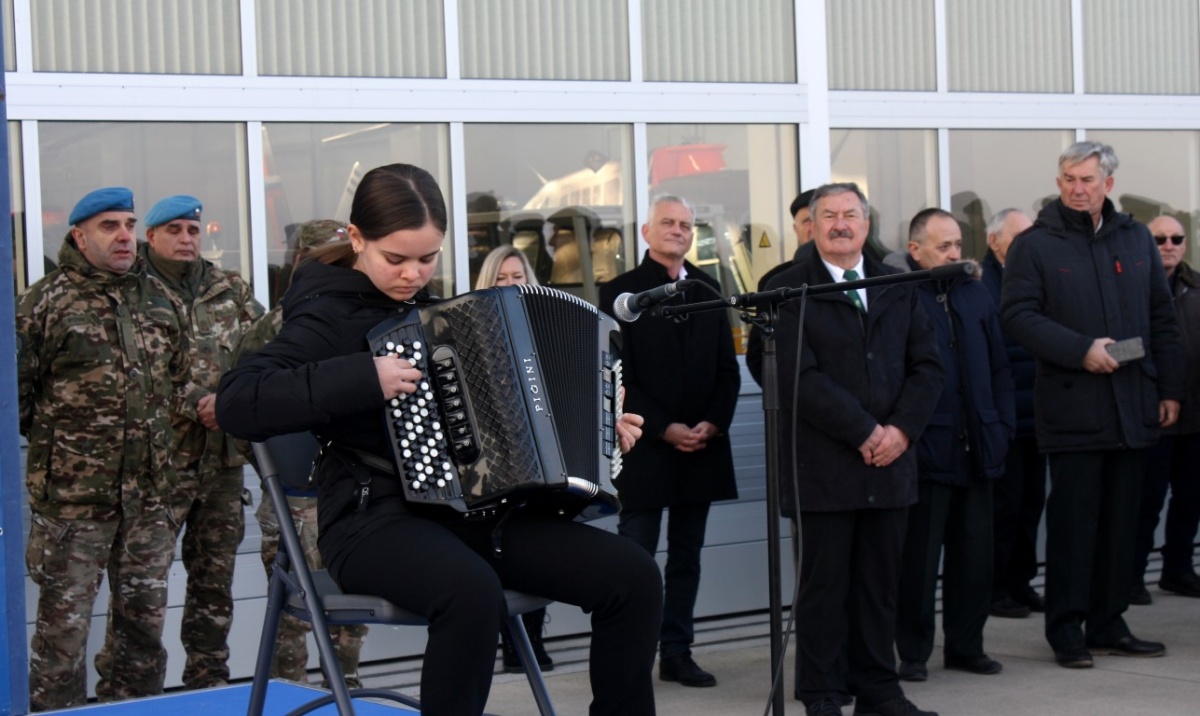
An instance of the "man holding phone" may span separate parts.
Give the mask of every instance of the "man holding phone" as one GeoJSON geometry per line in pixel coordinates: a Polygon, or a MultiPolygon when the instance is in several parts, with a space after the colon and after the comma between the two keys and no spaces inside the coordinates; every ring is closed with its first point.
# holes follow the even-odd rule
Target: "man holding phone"
{"type": "Polygon", "coordinates": [[[1040,212],[1035,226],[1015,239],[1009,251],[1002,291],[1001,312],[1004,330],[1036,356],[1035,415],[1038,446],[1049,458],[1051,489],[1047,502],[1045,633],[1061,667],[1091,668],[1094,653],[1133,656],[1162,656],[1166,646],[1134,637],[1122,616],[1129,606],[1139,499],[1147,449],[1158,441],[1160,429],[1175,424],[1185,390],[1181,347],[1171,293],[1156,245],[1147,228],[1116,209],[1109,198],[1119,160],[1110,146],[1086,141],[1071,145],[1059,156],[1057,184],[1061,196],[1040,212]]]}

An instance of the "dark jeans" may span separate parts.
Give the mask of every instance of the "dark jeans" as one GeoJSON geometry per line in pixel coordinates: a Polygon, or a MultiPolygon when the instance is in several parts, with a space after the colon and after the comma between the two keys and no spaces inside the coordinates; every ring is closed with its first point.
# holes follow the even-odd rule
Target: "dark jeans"
{"type": "Polygon", "coordinates": [[[1155,533],[1169,486],[1171,495],[1166,518],[1165,543],[1162,552],[1164,560],[1162,572],[1163,577],[1176,577],[1193,573],[1193,551],[1200,520],[1200,434],[1163,436],[1155,447],[1148,449],[1147,471],[1143,483],[1140,512],[1137,530],[1137,552],[1134,570],[1134,587],[1142,585],[1150,552],[1153,550],[1155,533]]]}
{"type": "Polygon", "coordinates": [[[425,615],[430,622],[421,679],[422,714],[460,716],[483,713],[494,670],[498,633],[505,616],[502,586],[578,606],[591,615],[592,633],[589,661],[593,699],[589,714],[654,714],[653,667],[661,609],[662,587],[657,565],[632,543],[606,531],[568,520],[519,516],[504,524],[502,558],[492,551],[492,522],[438,522],[405,513],[374,531],[347,554],[336,577],[345,591],[380,595],[409,610],[425,615]]]}
{"type": "Polygon", "coordinates": [[[1051,488],[1047,502],[1046,591],[1045,631],[1049,644],[1057,652],[1089,645],[1107,645],[1131,633],[1122,616],[1128,607],[1135,552],[1135,537],[1145,450],[1113,450],[1050,453],[1051,488]]]}
{"type": "Polygon", "coordinates": [[[995,482],[993,497],[994,528],[992,602],[1009,597],[1024,601],[1032,580],[1036,577],[1038,570],[1037,553],[1038,532],[1046,497],[1046,457],[1038,452],[1035,436],[1023,436],[1010,442],[1004,475],[995,482]]]}
{"type": "MultiPolygon", "coordinates": [[[[664,572],[664,596],[659,650],[663,657],[690,653],[690,646],[694,640],[694,608],[699,586],[701,571],[701,551],[703,546],[710,503],[672,505],[667,512],[667,560],[664,572]]],[[[663,515],[663,508],[621,511],[618,529],[620,534],[634,541],[651,555],[656,554],[663,515]]]]}
{"type": "Polygon", "coordinates": [[[983,655],[983,629],[987,620],[991,594],[989,579],[992,573],[992,480],[979,480],[968,486],[952,486],[924,480],[919,483],[919,501],[909,509],[898,596],[896,643],[900,660],[927,662],[933,650],[936,628],[935,598],[939,564],[944,548],[943,577],[943,629],[945,636],[944,653],[947,658],[969,658],[983,655]]]}

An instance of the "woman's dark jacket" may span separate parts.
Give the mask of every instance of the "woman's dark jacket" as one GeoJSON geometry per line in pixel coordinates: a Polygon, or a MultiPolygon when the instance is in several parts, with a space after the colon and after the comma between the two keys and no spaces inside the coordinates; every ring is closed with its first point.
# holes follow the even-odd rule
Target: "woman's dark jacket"
{"type": "MultiPolygon", "coordinates": [[[[1002,330],[1014,387],[1016,411],[1016,437],[1020,438],[1033,437],[1035,433],[1034,416],[1034,384],[1036,372],[1036,358],[1030,351],[1015,341],[1002,330]]],[[[981,262],[982,281],[989,291],[997,308],[997,317],[1001,298],[1004,269],[990,249],[981,262]]]]}
{"type": "Polygon", "coordinates": [[[1001,307],[1002,329],[1038,357],[1035,397],[1036,430],[1039,449],[1044,452],[1140,448],[1151,446],[1159,439],[1159,400],[1184,398],[1184,378],[1181,349],[1172,298],[1158,250],[1147,228],[1105,200],[1100,230],[1094,231],[1090,213],[1069,209],[1059,199],[1044,207],[1033,227],[1015,238],[1008,253],[1001,307]],[[1093,340],[1104,337],[1120,340],[1141,336],[1147,355],[1107,375],[1090,373],[1081,366],[1093,340]]]}
{"type": "MultiPolygon", "coordinates": [[[[809,296],[805,312],[802,349],[797,352],[800,300],[792,300],[782,307],[777,335],[781,396],[781,475],[794,474],[801,511],[844,511],[871,508],[902,508],[917,502],[917,451],[915,447],[934,409],[943,384],[943,373],[931,322],[920,305],[916,289],[909,283],[868,289],[868,313],[864,316],[842,291],[809,296]],[[890,424],[902,430],[914,446],[886,468],[867,465],[858,449],[878,425],[890,424]],[[799,420],[792,420],[794,396],[799,420]],[[791,471],[793,447],[796,460],[795,474],[791,471]]],[[[768,288],[827,285],[834,280],[816,251],[772,280],[768,288]]],[[[896,269],[864,256],[864,267],[867,278],[898,273],[896,269]]],[[[795,511],[791,480],[781,479],[781,510],[790,517],[795,511]]]]}
{"type": "MultiPolygon", "coordinates": [[[[643,437],[624,459],[624,467],[617,484],[623,508],[632,510],[659,508],[681,503],[700,503],[737,498],[737,490],[728,431],[733,418],[740,389],[740,377],[728,316],[724,310],[693,314],[680,323],[644,312],[635,322],[622,322],[622,359],[625,390],[624,410],[644,417],[643,437]],[[661,438],[671,422],[693,426],[702,421],[712,422],[720,431],[702,451],[683,453],[661,438]]],[[[614,300],[622,293],[635,293],[673,282],[665,267],[646,255],[641,264],[600,287],[601,310],[610,311],[614,300]]],[[[718,293],[694,285],[668,301],[666,305],[708,300],[718,297],[720,285],[697,267],[685,262],[686,278],[702,280],[718,293]]]]}
{"type": "MultiPolygon", "coordinates": [[[[376,289],[364,272],[310,261],[298,268],[283,303],[284,324],[276,338],[223,376],[218,390],[217,419],[224,430],[246,440],[261,440],[274,435],[310,430],[320,441],[366,451],[391,461],[383,412],[385,401],[365,335],[381,321],[402,315],[415,304],[394,301],[376,289]]],[[[342,557],[392,515],[406,510],[396,478],[373,473],[371,509],[355,514],[357,487],[353,474],[335,457],[327,457],[320,463],[318,514],[320,551],[332,573],[337,575],[342,557]]]]}
{"type": "MultiPolygon", "coordinates": [[[[965,276],[954,280],[918,282],[918,294],[934,328],[945,373],[945,381],[937,406],[917,444],[920,479],[955,486],[965,486],[980,479],[1001,477],[1004,473],[1006,455],[1016,422],[1012,380],[1005,345],[1000,330],[997,308],[987,288],[977,279],[965,276]]],[[[922,268],[909,257],[908,261],[913,271],[922,268]]]]}

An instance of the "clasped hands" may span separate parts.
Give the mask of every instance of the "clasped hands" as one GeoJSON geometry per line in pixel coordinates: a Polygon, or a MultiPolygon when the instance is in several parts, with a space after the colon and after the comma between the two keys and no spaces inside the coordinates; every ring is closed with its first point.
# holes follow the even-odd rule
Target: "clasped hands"
{"type": "Polygon", "coordinates": [[[663,439],[680,451],[690,453],[704,449],[707,445],[707,441],[719,434],[719,429],[709,421],[701,421],[691,428],[683,423],[670,423],[664,432],[663,439]]]}
{"type": "Polygon", "coordinates": [[[910,441],[907,435],[897,427],[890,425],[883,426],[877,424],[869,437],[858,448],[863,457],[865,464],[880,467],[886,467],[900,457],[909,447],[910,441]]]}

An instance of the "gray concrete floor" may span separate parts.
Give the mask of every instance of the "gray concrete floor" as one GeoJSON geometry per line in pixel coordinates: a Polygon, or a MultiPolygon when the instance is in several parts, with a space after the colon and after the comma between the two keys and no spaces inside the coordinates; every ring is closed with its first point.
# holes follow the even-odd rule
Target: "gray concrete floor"
{"type": "MultiPolygon", "coordinates": [[[[958,716],[1006,714],[1072,716],[1195,715],[1200,713],[1200,600],[1164,593],[1152,582],[1153,605],[1131,607],[1126,616],[1135,636],[1166,642],[1169,651],[1165,657],[1146,659],[1096,655],[1093,670],[1071,670],[1057,666],[1043,636],[1043,621],[1038,613],[1027,619],[990,618],[985,629],[985,649],[1005,666],[1002,674],[986,677],[943,670],[938,649],[931,660],[929,681],[903,684],[908,697],[923,708],[958,716]]],[[[694,654],[698,664],[715,674],[719,683],[715,688],[691,688],[656,680],[657,711],[660,716],[748,715],[769,713],[769,624],[765,614],[751,614],[699,623],[694,654]]],[[[545,675],[558,715],[586,714],[590,696],[586,665],[588,640],[582,637],[552,640],[548,646],[557,668],[545,675]]],[[[493,685],[487,711],[498,716],[521,716],[537,713],[525,677],[498,673],[493,685]]],[[[414,661],[369,665],[364,671],[366,685],[414,690],[421,663],[414,661]]],[[[784,713],[804,714],[803,705],[792,698],[794,648],[789,646],[785,663],[784,713]]]]}

